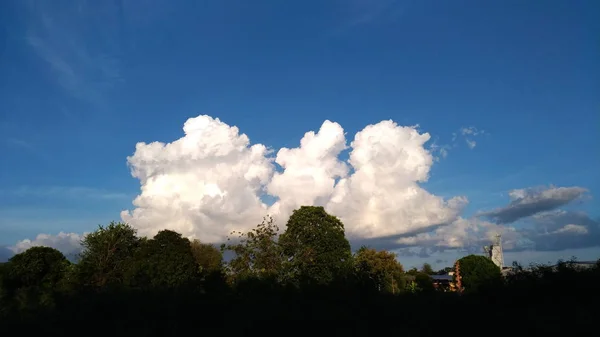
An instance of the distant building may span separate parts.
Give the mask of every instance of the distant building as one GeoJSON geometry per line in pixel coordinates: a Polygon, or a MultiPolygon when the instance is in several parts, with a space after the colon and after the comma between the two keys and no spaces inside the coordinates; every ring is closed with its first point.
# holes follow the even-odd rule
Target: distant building
{"type": "Polygon", "coordinates": [[[431,276],[435,290],[447,291],[451,291],[453,287],[452,285],[453,277],[452,275],[431,275],[431,276]]]}
{"type": "Polygon", "coordinates": [[[501,241],[501,234],[496,234],[494,243],[490,246],[484,246],[483,248],[488,258],[490,258],[494,264],[502,270],[504,269],[504,263],[502,246],[501,241]]]}

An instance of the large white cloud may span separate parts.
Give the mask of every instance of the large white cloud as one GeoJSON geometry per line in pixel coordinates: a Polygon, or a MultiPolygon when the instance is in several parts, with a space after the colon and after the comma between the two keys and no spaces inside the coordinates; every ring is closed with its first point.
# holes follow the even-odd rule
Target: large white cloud
{"type": "Polygon", "coordinates": [[[420,134],[415,127],[402,127],[391,121],[383,121],[377,124],[368,126],[356,134],[352,143],[349,163],[354,169],[353,174],[340,180],[327,206],[328,210],[344,219],[351,236],[366,238],[395,235],[424,230],[440,224],[448,223],[455,219],[468,200],[463,197],[456,197],[447,201],[429,193],[417,184],[426,181],[434,158],[423,145],[431,138],[427,133],[420,134]]]}
{"type": "Polygon", "coordinates": [[[216,242],[222,239],[233,230],[245,229],[256,224],[268,212],[267,207],[260,199],[261,190],[270,180],[273,170],[272,159],[267,157],[269,151],[263,144],[250,145],[248,137],[237,129],[209,116],[200,116],[187,120],[183,128],[185,136],[171,143],[138,143],[134,154],[128,160],[133,176],[141,182],[141,194],[132,202],[136,207],[132,212],[123,211],[121,215],[123,220],[138,229],[139,234],[152,236],[162,229],[166,228],[178,231],[185,236],[199,238],[208,242],[216,242]]]}
{"type": "Polygon", "coordinates": [[[349,171],[348,165],[337,158],[341,152],[347,148],[343,128],[338,124],[326,120],[322,125],[318,133],[307,132],[300,142],[300,147],[291,149],[283,148],[278,151],[275,162],[283,168],[283,172],[275,174],[267,187],[267,193],[280,199],[271,207],[270,211],[283,220],[295,209],[303,205],[315,205],[326,206],[334,191],[336,178],[346,177],[349,171]]]}
{"type": "Polygon", "coordinates": [[[236,128],[210,116],[200,116],[188,120],[184,126],[184,137],[169,143],[138,143],[134,154],[128,158],[133,176],[141,182],[141,194],[134,200],[135,210],[122,212],[122,219],[137,228],[142,235],[152,235],[161,229],[168,228],[208,242],[220,242],[233,230],[244,230],[255,226],[265,214],[271,214],[282,224],[292,211],[302,205],[321,205],[344,221],[348,234],[352,237],[374,237],[403,234],[454,221],[467,201],[463,196],[446,200],[428,193],[417,183],[426,181],[434,158],[424,145],[430,138],[429,134],[420,132],[414,127],[402,127],[389,120],[367,126],[354,137],[347,162],[340,160],[340,153],[348,148],[343,128],[337,123],[325,121],[317,132],[306,132],[297,148],[282,148],[272,157],[266,146],[259,144],[251,145],[249,139],[236,128]],[[276,197],[276,202],[270,207],[260,200],[264,193],[276,197]],[[282,168],[276,172],[273,161],[282,168]]]}

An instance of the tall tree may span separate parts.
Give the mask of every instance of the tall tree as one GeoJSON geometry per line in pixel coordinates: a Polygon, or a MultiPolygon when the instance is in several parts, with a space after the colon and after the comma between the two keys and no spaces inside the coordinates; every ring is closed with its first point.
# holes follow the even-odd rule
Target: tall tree
{"type": "Polygon", "coordinates": [[[354,257],[354,268],[359,280],[376,290],[382,292],[386,292],[396,294],[405,288],[405,280],[403,276],[403,267],[396,259],[396,255],[385,250],[378,251],[363,246],[357,252],[354,257]]]}
{"type": "Polygon", "coordinates": [[[107,227],[100,226],[95,232],[86,235],[82,242],[84,250],[81,254],[76,270],[76,277],[84,286],[101,287],[119,285],[123,283],[126,274],[131,266],[134,255],[140,246],[140,240],[136,235],[136,231],[128,224],[111,222],[107,227]]]}
{"type": "Polygon", "coordinates": [[[136,255],[135,263],[129,274],[128,283],[133,286],[141,288],[168,289],[172,289],[180,287],[191,287],[198,284],[200,272],[192,251],[190,241],[179,233],[169,230],[162,230],[157,233],[152,240],[146,240],[136,255]]]}
{"type": "Polygon", "coordinates": [[[415,282],[420,291],[429,292],[434,290],[433,280],[431,276],[429,274],[422,272],[418,272],[415,276],[415,282]]]}
{"type": "Polygon", "coordinates": [[[479,290],[483,287],[494,285],[501,281],[501,273],[499,268],[487,257],[479,255],[469,255],[457,260],[460,265],[460,274],[462,278],[462,284],[466,292],[467,291],[475,291],[479,290]]]}
{"type": "Polygon", "coordinates": [[[223,259],[223,255],[221,251],[212,245],[200,242],[200,241],[196,239],[191,242],[191,249],[192,253],[201,273],[206,274],[215,272],[220,270],[222,266],[223,259]]]}
{"type": "Polygon", "coordinates": [[[428,263],[424,263],[421,269],[421,272],[428,275],[432,275],[435,274],[435,273],[430,264],[428,263]]]}
{"type": "Polygon", "coordinates": [[[33,247],[12,257],[4,267],[2,285],[6,297],[10,298],[16,296],[20,298],[21,305],[27,305],[40,303],[45,304],[51,302],[53,293],[61,288],[64,279],[70,265],[70,263],[62,253],[54,248],[46,247],[33,247]]]}
{"type": "Polygon", "coordinates": [[[279,229],[272,217],[266,216],[263,221],[250,231],[245,233],[241,232],[234,232],[231,234],[238,234],[238,243],[222,244],[222,251],[230,251],[235,254],[226,267],[230,281],[237,281],[250,278],[273,279],[279,277],[282,265],[282,251],[277,239],[279,229]]]}
{"type": "Polygon", "coordinates": [[[338,218],[327,213],[323,207],[313,206],[303,206],[293,212],[288,221],[286,230],[280,237],[279,241],[286,257],[286,273],[288,277],[305,282],[320,284],[328,284],[337,277],[351,270],[351,247],[345,236],[344,225],[338,218]]]}

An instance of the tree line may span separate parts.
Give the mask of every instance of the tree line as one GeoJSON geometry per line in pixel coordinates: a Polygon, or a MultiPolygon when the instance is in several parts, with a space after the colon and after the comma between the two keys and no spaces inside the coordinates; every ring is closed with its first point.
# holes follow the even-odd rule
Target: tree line
{"type": "Polygon", "coordinates": [[[454,293],[436,291],[430,275],[451,272],[455,266],[436,272],[427,263],[420,269],[405,270],[394,254],[388,251],[362,247],[353,253],[340,220],[320,207],[302,206],[291,214],[283,233],[269,216],[249,232],[237,232],[221,247],[186,238],[172,230],[161,230],[153,238],[139,237],[130,225],[115,222],[100,227],[82,240],[83,250],[74,264],[60,252],[50,247],[33,247],[0,265],[0,328],[13,329],[24,328],[46,333],[74,334],[88,336],[112,334],[138,336],[168,336],[197,331],[214,335],[265,334],[293,332],[353,335],[395,331],[415,336],[442,333],[454,328],[454,321],[474,317],[485,322],[497,322],[499,318],[514,319],[511,314],[538,312],[541,316],[533,318],[535,334],[558,329],[555,310],[564,310],[564,305],[578,303],[569,312],[582,322],[577,329],[583,329],[597,310],[583,309],[582,304],[598,294],[599,266],[581,271],[566,263],[561,263],[558,268],[539,266],[528,270],[515,264],[515,272],[505,278],[487,257],[471,255],[459,260],[462,291],[454,293]]]}

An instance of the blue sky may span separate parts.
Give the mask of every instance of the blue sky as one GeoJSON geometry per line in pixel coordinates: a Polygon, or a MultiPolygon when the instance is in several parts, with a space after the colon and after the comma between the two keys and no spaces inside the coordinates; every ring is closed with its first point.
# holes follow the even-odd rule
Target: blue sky
{"type": "MultiPolygon", "coordinates": [[[[469,201],[460,215],[466,219],[483,211],[504,207],[510,202],[508,191],[543,186],[584,188],[587,192],[548,210],[583,212],[598,225],[598,195],[600,64],[598,54],[600,2],[594,1],[395,1],[391,0],[273,1],[10,1],[0,2],[0,246],[42,234],[83,233],[111,220],[121,220],[120,211],[134,208],[132,201],[140,192],[140,181],[132,177],[126,161],[136,150],[136,143],[157,141],[169,143],[183,137],[182,127],[186,119],[206,114],[239,128],[250,140],[273,148],[296,147],[306,131],[318,131],[325,119],[341,124],[348,142],[367,125],[390,119],[403,126],[419,125],[418,130],[432,136],[426,147],[436,144],[448,150],[432,164],[428,180],[419,184],[431,194],[442,197],[465,196],[469,201]],[[460,133],[470,126],[485,131],[476,135],[460,133]],[[477,141],[472,149],[466,141],[477,141]]],[[[587,243],[582,254],[575,242],[566,251],[515,251],[514,257],[526,260],[578,256],[589,259],[600,257],[600,250],[587,243]]],[[[529,220],[522,218],[510,225],[520,229],[529,220]]],[[[428,259],[446,260],[448,255],[430,255],[428,259]]]]}

